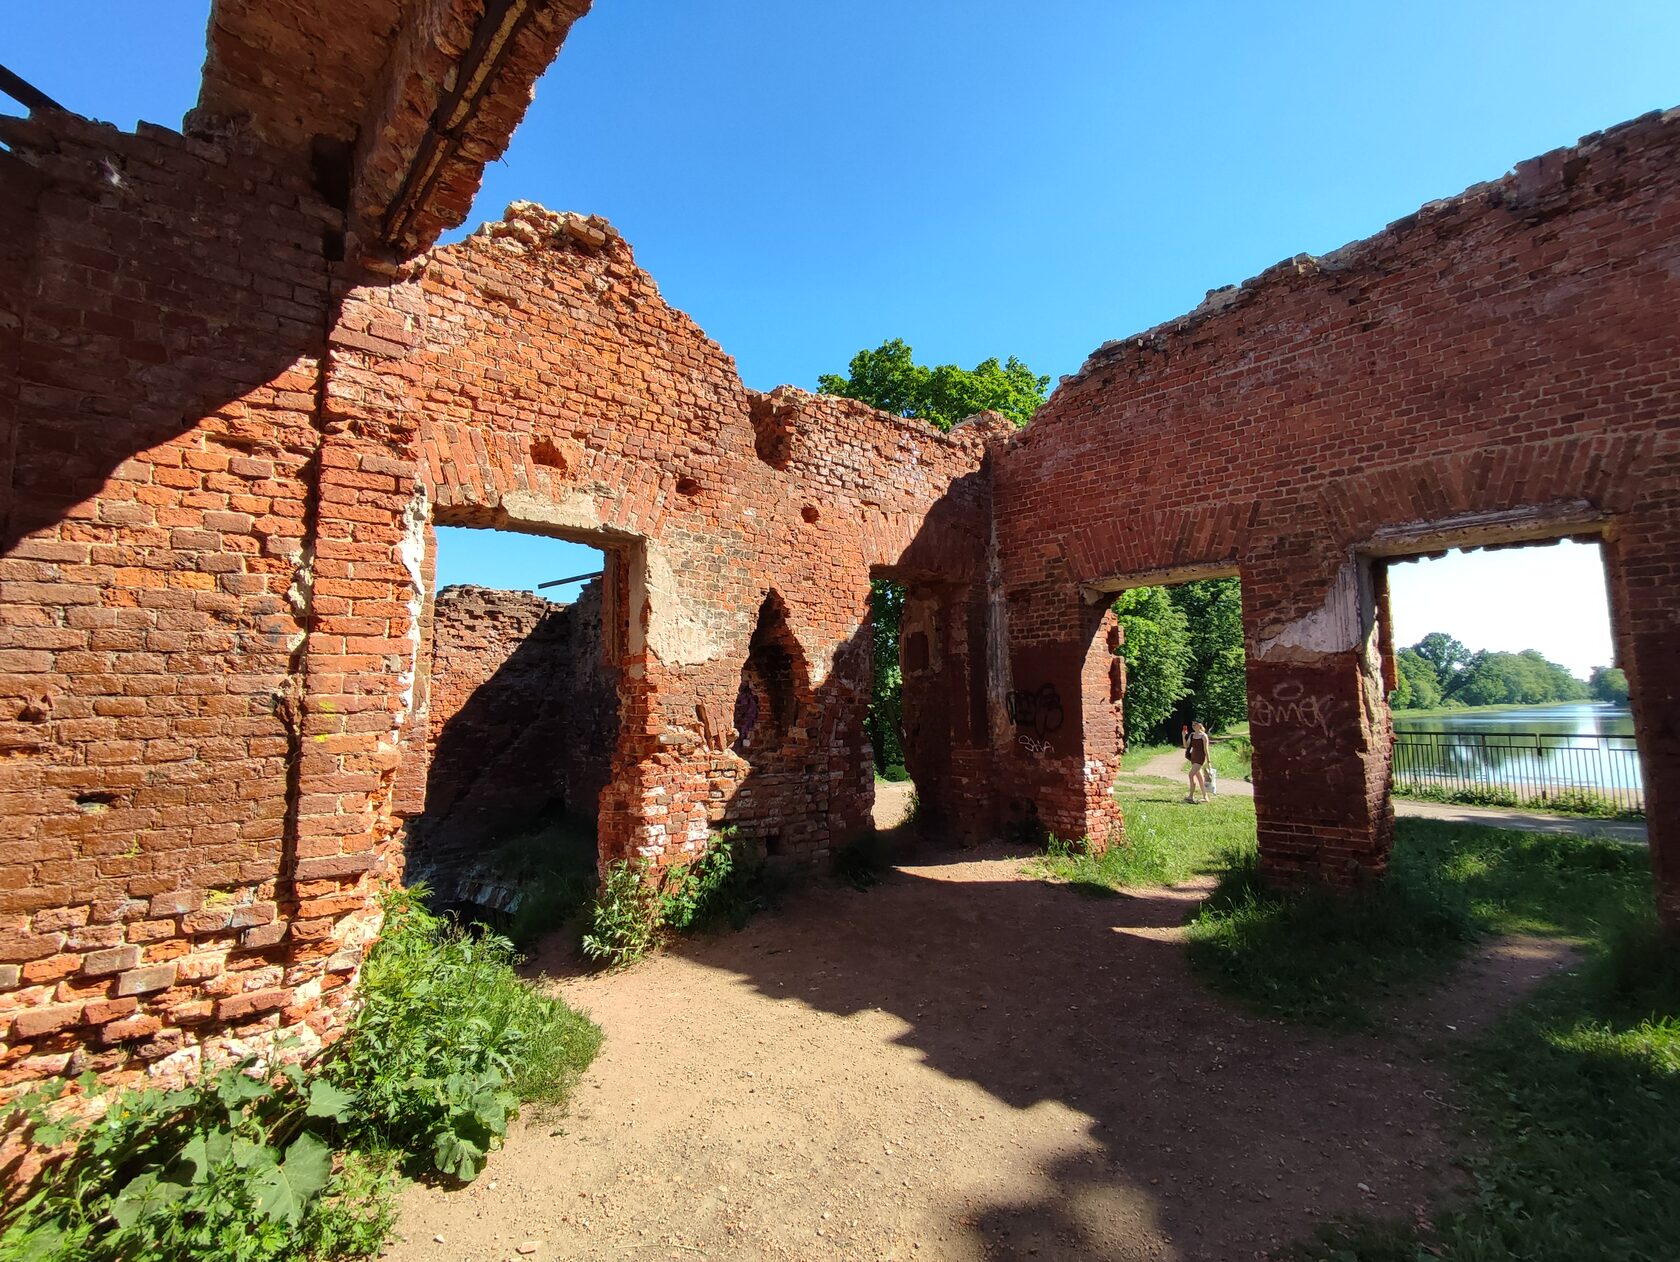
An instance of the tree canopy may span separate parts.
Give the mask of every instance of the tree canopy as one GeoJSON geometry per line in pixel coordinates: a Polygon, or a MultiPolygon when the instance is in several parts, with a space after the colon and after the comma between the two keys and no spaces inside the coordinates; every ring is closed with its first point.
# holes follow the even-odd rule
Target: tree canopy
{"type": "Polygon", "coordinates": [[[1458,706],[1510,705],[1581,701],[1593,697],[1603,700],[1618,700],[1614,677],[1620,677],[1620,702],[1625,704],[1626,682],[1620,671],[1602,667],[1594,671],[1591,685],[1572,675],[1566,667],[1546,659],[1539,651],[1531,649],[1516,653],[1469,650],[1462,642],[1443,632],[1434,632],[1396,654],[1397,687],[1390,700],[1395,709],[1427,709],[1458,706]]]}
{"type": "Polygon", "coordinates": [[[993,356],[966,370],[952,363],[931,367],[915,363],[912,347],[895,337],[873,350],[860,350],[849,362],[847,375],[823,374],[818,378],[819,392],[856,399],[900,416],[925,420],[945,432],[961,420],[986,410],[998,411],[1024,427],[1045,400],[1050,377],[1035,375],[1029,367],[1013,356],[1002,362],[993,356]]]}
{"type": "Polygon", "coordinates": [[[1593,668],[1588,683],[1589,690],[1595,700],[1620,705],[1627,705],[1629,698],[1629,686],[1625,673],[1619,668],[1604,666],[1593,668]]]}
{"type": "Polygon", "coordinates": [[[1125,634],[1120,651],[1127,663],[1127,683],[1123,715],[1128,740],[1176,739],[1178,727],[1194,718],[1217,732],[1246,717],[1246,677],[1239,580],[1232,578],[1193,581],[1173,587],[1139,587],[1122,592],[1114,606],[1125,634]]]}

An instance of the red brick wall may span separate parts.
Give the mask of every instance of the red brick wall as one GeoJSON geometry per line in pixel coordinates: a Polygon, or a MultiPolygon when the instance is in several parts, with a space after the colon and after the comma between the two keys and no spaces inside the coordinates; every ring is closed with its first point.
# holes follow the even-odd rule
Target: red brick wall
{"type": "MultiPolygon", "coordinates": [[[[985,421],[944,436],[853,403],[785,389],[764,397],[743,388],[730,360],[685,317],[667,306],[617,235],[601,223],[521,205],[482,233],[419,259],[392,284],[351,294],[342,325],[369,329],[364,378],[330,384],[363,410],[375,398],[385,418],[373,428],[417,427],[416,497],[436,521],[554,533],[603,548],[624,586],[622,736],[601,814],[602,853],[676,857],[703,843],[710,826],[732,822],[765,839],[795,854],[817,855],[867,822],[872,782],[861,724],[867,699],[866,600],[871,569],[942,576],[952,585],[981,580],[989,506],[982,454],[1007,425],[985,421]],[[733,717],[758,613],[772,592],[803,665],[801,713],[774,768],[734,751],[733,717]]],[[[928,742],[950,744],[945,728],[930,724],[928,742]]],[[[411,741],[405,759],[425,757],[411,741]]]]}
{"type": "MultiPolygon", "coordinates": [[[[1680,646],[1674,590],[1680,503],[1680,117],[1650,116],[1518,167],[1514,174],[1423,210],[1329,257],[1292,259],[1159,329],[1103,347],[1062,387],[999,466],[997,519],[1017,686],[1053,676],[1066,696],[1094,635],[1078,589],[1240,570],[1243,586],[1261,846],[1271,871],[1341,880],[1383,867],[1391,818],[1386,795],[1389,728],[1377,654],[1369,640],[1372,581],[1362,556],[1406,555],[1441,546],[1593,532],[1607,540],[1621,656],[1630,673],[1665,899],[1673,915],[1680,864],[1672,821],[1680,801],[1680,646]]],[[[1095,734],[1085,714],[1086,755],[1105,760],[1115,748],[1105,720],[1095,734]]],[[[1064,773],[1049,810],[1090,813],[1064,773]]],[[[1032,786],[1036,767],[1012,753],[1010,776],[1032,786]]]]}

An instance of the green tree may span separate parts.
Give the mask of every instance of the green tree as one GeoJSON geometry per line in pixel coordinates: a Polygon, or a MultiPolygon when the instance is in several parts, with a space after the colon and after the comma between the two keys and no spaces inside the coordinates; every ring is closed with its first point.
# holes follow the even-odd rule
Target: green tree
{"type": "Polygon", "coordinates": [[[1449,699],[1468,705],[1544,704],[1550,702],[1585,700],[1590,695],[1587,685],[1570,674],[1565,667],[1547,660],[1537,650],[1526,650],[1516,654],[1488,651],[1476,652],[1454,677],[1447,693],[1449,699]]]}
{"type": "Polygon", "coordinates": [[[1428,634],[1411,649],[1431,666],[1443,694],[1449,692],[1452,679],[1472,660],[1470,650],[1460,641],[1441,631],[1428,634]]]}
{"type": "Polygon", "coordinates": [[[1127,741],[1141,741],[1161,726],[1188,691],[1188,677],[1194,661],[1189,625],[1183,612],[1171,599],[1167,588],[1139,587],[1122,592],[1113,606],[1124,631],[1120,652],[1127,665],[1127,683],[1123,712],[1127,741]]]}
{"type": "Polygon", "coordinates": [[[1170,600],[1185,615],[1193,661],[1189,673],[1186,705],[1180,707],[1182,721],[1199,720],[1216,733],[1246,718],[1246,661],[1243,635],[1240,581],[1234,577],[1187,582],[1167,590],[1170,600]]]}
{"type": "Polygon", "coordinates": [[[1606,666],[1593,668],[1588,683],[1592,697],[1596,700],[1622,706],[1628,705],[1629,696],[1629,686],[1624,672],[1618,668],[1606,666]]]}
{"type": "Polygon", "coordinates": [[[994,356],[967,370],[951,363],[930,368],[916,363],[911,346],[895,337],[874,350],[860,350],[848,364],[848,375],[824,374],[818,377],[819,392],[852,398],[900,416],[926,420],[944,432],[960,421],[985,410],[998,411],[1024,427],[1045,400],[1050,377],[1037,375],[1013,355],[1002,363],[994,356]]]}
{"type": "Polygon", "coordinates": [[[1398,709],[1434,709],[1440,706],[1443,699],[1435,668],[1414,649],[1403,649],[1396,656],[1397,689],[1394,695],[1393,706],[1398,709]]]}

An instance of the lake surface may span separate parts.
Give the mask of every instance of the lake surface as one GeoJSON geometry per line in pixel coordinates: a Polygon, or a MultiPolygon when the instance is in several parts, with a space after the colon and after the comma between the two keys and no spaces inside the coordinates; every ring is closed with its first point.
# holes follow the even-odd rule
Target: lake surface
{"type": "Polygon", "coordinates": [[[1574,703],[1549,706],[1504,708],[1422,716],[1395,712],[1394,772],[1397,784],[1451,789],[1480,787],[1506,789],[1526,800],[1540,801],[1559,790],[1587,788],[1603,791],[1625,807],[1642,808],[1643,792],[1631,715],[1627,708],[1599,703],[1574,703]]]}
{"type": "Polygon", "coordinates": [[[1631,737],[1634,730],[1630,712],[1627,708],[1601,703],[1570,703],[1547,706],[1517,707],[1415,716],[1403,711],[1394,712],[1395,730],[1500,733],[1521,731],[1560,735],[1605,736],[1613,735],[1631,737]]]}

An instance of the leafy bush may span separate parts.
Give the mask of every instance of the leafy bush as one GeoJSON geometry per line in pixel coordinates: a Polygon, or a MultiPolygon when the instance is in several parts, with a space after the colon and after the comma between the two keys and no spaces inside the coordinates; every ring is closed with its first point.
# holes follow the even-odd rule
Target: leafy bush
{"type": "MultiPolygon", "coordinates": [[[[250,1058],[181,1090],[144,1089],[111,1095],[102,1118],[83,1124],[48,1120],[47,1108],[63,1090],[62,1083],[22,1102],[34,1143],[50,1147],[76,1136],[72,1152],[52,1166],[30,1196],[5,1216],[0,1258],[11,1260],[168,1258],[265,1262],[307,1250],[309,1241],[331,1242],[341,1256],[366,1256],[382,1245],[385,1233],[378,1222],[365,1232],[356,1228],[368,1215],[360,1206],[364,1168],[335,1160],[330,1136],[349,1116],[355,1097],[293,1064],[266,1075],[250,1058]]],[[[90,1075],[81,1083],[91,1097],[103,1095],[90,1075]]]]}
{"type": "Polygon", "coordinates": [[[881,774],[881,778],[889,782],[900,783],[907,781],[911,778],[905,766],[901,763],[894,763],[886,766],[881,774]]]}
{"type": "MultiPolygon", "coordinates": [[[[69,1145],[24,1199],[0,1218],[0,1262],[100,1262],[130,1258],[253,1261],[366,1257],[380,1251],[394,1222],[393,1184],[398,1168],[471,1180],[521,1102],[559,1103],[599,1048],[600,1033],[593,1023],[518,979],[512,944],[494,935],[475,938],[426,910],[418,887],[386,896],[386,929],[363,966],[361,1009],[345,1038],[318,1064],[263,1067],[250,1058],[179,1090],[142,1089],[111,1094],[97,1120],[54,1119],[54,1107],[66,1084],[32,1093],[8,1120],[44,1149],[69,1145]]],[[[93,1097],[104,1095],[90,1075],[80,1084],[93,1097]]]]}
{"type": "Polygon", "coordinates": [[[693,863],[673,865],[660,876],[654,875],[645,862],[618,861],[610,866],[589,914],[590,924],[581,942],[585,955],[612,968],[636,962],[653,950],[667,931],[683,933],[715,928],[726,922],[739,930],[769,899],[763,862],[748,862],[732,827],[711,835],[706,849],[693,863]]]}
{"type": "Polygon", "coordinates": [[[582,950],[590,958],[610,966],[627,965],[645,957],[658,944],[660,929],[660,905],[658,892],[648,875],[646,864],[619,860],[609,866],[596,899],[589,911],[589,926],[582,939],[582,950]]]}
{"type": "Polygon", "coordinates": [[[419,889],[387,895],[385,931],[363,968],[363,1006],[340,1052],[327,1067],[333,1081],[357,1091],[354,1132],[363,1141],[404,1151],[410,1171],[474,1179],[521,1102],[559,1103],[598,1052],[600,1029],[557,999],[538,992],[516,976],[513,944],[494,934],[472,936],[425,909],[419,889]]]}
{"type": "Polygon", "coordinates": [[[712,929],[726,922],[739,930],[762,905],[760,864],[746,863],[733,827],[712,835],[705,852],[690,865],[674,865],[667,870],[659,898],[659,912],[662,925],[678,933],[712,929]]]}

